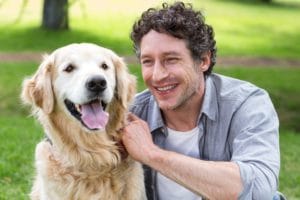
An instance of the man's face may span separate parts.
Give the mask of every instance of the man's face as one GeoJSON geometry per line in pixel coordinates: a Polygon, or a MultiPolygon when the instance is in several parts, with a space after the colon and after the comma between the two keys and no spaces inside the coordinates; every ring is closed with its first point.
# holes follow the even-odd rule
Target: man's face
{"type": "Polygon", "coordinates": [[[201,95],[201,87],[204,87],[204,83],[203,67],[200,62],[195,62],[192,58],[189,50],[187,49],[185,41],[164,33],[160,33],[152,30],[142,38],[140,47],[141,51],[141,55],[140,59],[142,67],[142,75],[145,83],[156,99],[159,105],[162,110],[169,109],[176,109],[188,103],[188,100],[197,95],[201,95]]]}

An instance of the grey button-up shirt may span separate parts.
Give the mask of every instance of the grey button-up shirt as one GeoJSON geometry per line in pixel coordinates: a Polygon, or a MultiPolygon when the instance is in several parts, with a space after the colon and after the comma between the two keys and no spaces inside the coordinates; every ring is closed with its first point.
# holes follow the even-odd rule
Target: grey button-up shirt
{"type": "MultiPolygon", "coordinates": [[[[199,134],[199,149],[200,155],[199,159],[215,161],[232,161],[238,164],[243,184],[243,190],[238,199],[271,199],[276,192],[278,185],[278,179],[280,164],[279,139],[279,134],[278,130],[279,124],[277,115],[269,96],[266,91],[257,87],[250,83],[213,73],[207,77],[206,81],[203,105],[198,118],[199,134]]],[[[131,111],[148,123],[150,129],[155,143],[162,148],[164,148],[164,140],[168,134],[164,121],[159,108],[154,98],[147,89],[137,95],[133,104],[131,111]]],[[[157,199],[155,184],[155,180],[156,172],[147,166],[144,166],[146,187],[148,199],[157,199]]]]}

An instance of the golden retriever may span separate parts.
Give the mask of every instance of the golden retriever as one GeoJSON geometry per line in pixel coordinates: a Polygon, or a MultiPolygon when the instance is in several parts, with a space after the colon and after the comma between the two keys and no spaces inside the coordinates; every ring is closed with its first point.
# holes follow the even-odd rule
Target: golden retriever
{"type": "Polygon", "coordinates": [[[126,66],[122,59],[110,50],[93,44],[83,43],[79,44],[71,44],[56,50],[44,59],[36,73],[32,77],[24,79],[21,97],[24,103],[31,105],[34,113],[42,125],[48,138],[40,142],[36,147],[35,160],[37,175],[30,195],[31,199],[52,200],[133,200],[146,199],[144,188],[143,172],[141,165],[125,154],[120,145],[121,137],[117,131],[125,125],[127,109],[135,91],[135,78],[129,74],[126,66]]]}

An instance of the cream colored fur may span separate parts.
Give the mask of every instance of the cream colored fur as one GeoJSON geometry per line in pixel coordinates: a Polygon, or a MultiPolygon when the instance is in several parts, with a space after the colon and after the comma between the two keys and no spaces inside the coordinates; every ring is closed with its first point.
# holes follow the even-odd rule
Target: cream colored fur
{"type": "Polygon", "coordinates": [[[127,73],[127,68],[122,59],[110,50],[91,44],[71,44],[55,51],[44,59],[36,73],[31,77],[24,80],[21,97],[24,103],[31,105],[34,113],[43,127],[52,144],[48,141],[44,140],[37,145],[35,154],[36,178],[30,195],[33,200],[131,200],[146,199],[144,188],[143,172],[140,165],[128,156],[122,154],[119,143],[120,137],[117,131],[126,123],[126,111],[135,91],[135,78],[127,73]],[[82,125],[76,118],[71,115],[64,104],[64,99],[67,98],[75,101],[82,102],[87,98],[84,89],[84,82],[89,76],[100,73],[107,81],[107,91],[105,95],[109,102],[106,109],[109,114],[109,120],[105,130],[90,130],[82,125]],[[65,68],[70,64],[76,69],[70,73],[66,73],[65,68]],[[101,68],[101,63],[106,63],[109,69],[105,70],[101,68]]]}

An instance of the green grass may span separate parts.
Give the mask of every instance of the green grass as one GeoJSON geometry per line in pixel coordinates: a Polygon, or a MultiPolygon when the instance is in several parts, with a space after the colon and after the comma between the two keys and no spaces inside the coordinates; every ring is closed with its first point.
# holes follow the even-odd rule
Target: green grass
{"type": "Polygon", "coordinates": [[[3,200],[24,199],[28,199],[27,193],[29,193],[33,178],[33,164],[34,152],[35,144],[43,137],[43,133],[39,125],[35,123],[33,119],[22,115],[16,116],[9,116],[0,114],[0,122],[1,126],[0,131],[0,150],[1,154],[0,163],[0,199],[3,200]]]}
{"type": "MultiPolygon", "coordinates": [[[[193,0],[185,2],[193,2],[196,8],[203,10],[208,23],[214,26],[219,51],[219,55],[226,56],[256,56],[278,58],[299,58],[300,44],[300,23],[295,23],[296,19],[300,18],[300,1],[294,1],[296,5],[291,6],[283,1],[277,1],[273,4],[267,5],[256,3],[243,3],[243,1],[218,1],[214,0],[208,1],[199,1],[193,0]]],[[[10,17],[0,13],[0,51],[10,51],[14,52],[23,51],[50,51],[60,46],[73,42],[94,42],[110,48],[121,54],[132,54],[132,46],[129,37],[132,24],[138,17],[141,11],[146,9],[149,5],[158,7],[159,3],[154,1],[150,3],[138,4],[139,9],[129,11],[129,4],[122,3],[124,8],[114,9],[122,1],[114,1],[107,5],[103,5],[94,2],[95,5],[88,6],[90,2],[86,1],[87,7],[91,10],[86,10],[86,17],[82,17],[80,13],[73,12],[72,6],[70,21],[71,30],[58,32],[56,31],[46,31],[39,28],[40,24],[40,8],[29,5],[20,22],[15,24],[14,21],[18,14],[18,9],[12,10],[8,13],[10,17]]],[[[5,9],[10,6],[6,2],[0,9],[7,12],[5,9]]]]}
{"type": "Polygon", "coordinates": [[[27,76],[31,75],[37,68],[38,64],[34,63],[0,63],[0,99],[0,108],[1,112],[0,115],[3,116],[7,116],[23,114],[26,112],[24,108],[21,104],[20,101],[19,96],[21,89],[21,84],[24,77],[27,76]]]}
{"type": "Polygon", "coordinates": [[[206,12],[208,22],[212,24],[215,30],[218,47],[220,55],[229,56],[227,55],[248,56],[259,56],[279,58],[299,58],[300,49],[295,44],[299,43],[300,37],[300,23],[294,23],[294,19],[299,18],[300,16],[300,1],[295,2],[297,6],[290,6],[282,1],[280,3],[269,5],[254,3],[243,3],[243,1],[223,1],[209,1],[204,9],[206,12]]]}
{"type": "MultiPolygon", "coordinates": [[[[19,99],[21,84],[23,78],[33,73],[39,64],[35,63],[0,63],[0,125],[0,150],[1,154],[0,161],[0,200],[13,199],[28,199],[27,194],[31,187],[33,175],[33,160],[35,144],[44,136],[44,134],[39,124],[32,118],[28,116],[29,110],[21,106],[19,99]]],[[[227,75],[248,80],[263,88],[267,89],[275,104],[280,116],[290,116],[289,121],[284,121],[281,117],[281,124],[282,126],[280,134],[281,158],[280,190],[290,199],[300,199],[300,161],[299,157],[300,151],[299,147],[300,143],[300,131],[294,131],[298,126],[300,106],[299,104],[300,92],[299,77],[300,69],[286,68],[244,68],[240,67],[226,68],[221,68],[215,67],[217,72],[227,75]]],[[[138,77],[138,90],[142,90],[144,85],[140,77],[140,68],[137,66],[130,66],[130,71],[138,77]]]]}
{"type": "MultiPolygon", "coordinates": [[[[110,34],[106,34],[112,32],[111,27],[105,27],[101,23],[97,22],[93,22],[89,21],[85,22],[78,21],[78,27],[74,27],[71,31],[48,31],[41,28],[36,25],[28,23],[29,24],[12,26],[11,28],[7,29],[4,27],[2,30],[0,24],[0,43],[2,44],[0,47],[0,51],[10,52],[27,51],[39,51],[48,52],[65,45],[71,43],[85,42],[89,42],[96,43],[102,46],[111,48],[119,53],[124,54],[132,54],[131,47],[129,39],[129,30],[126,31],[125,26],[123,29],[127,34],[121,33],[124,35],[110,34]]],[[[121,24],[121,21],[116,20],[109,23],[116,24],[121,24]]]]}
{"type": "Polygon", "coordinates": [[[300,143],[300,134],[295,132],[285,131],[281,131],[280,140],[281,161],[280,182],[279,181],[280,186],[279,189],[288,197],[287,199],[291,200],[295,200],[300,199],[300,159],[299,155],[300,151],[299,149],[300,143]]]}

